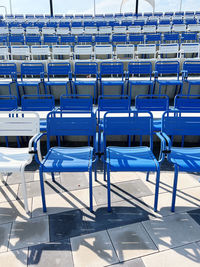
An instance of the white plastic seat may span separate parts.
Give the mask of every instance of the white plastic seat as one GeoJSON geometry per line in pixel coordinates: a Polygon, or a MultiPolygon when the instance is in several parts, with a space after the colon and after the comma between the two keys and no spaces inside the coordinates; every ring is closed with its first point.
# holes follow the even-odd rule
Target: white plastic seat
{"type": "Polygon", "coordinates": [[[195,57],[199,58],[200,48],[200,47],[199,43],[182,43],[180,47],[180,53],[181,57],[186,57],[186,54],[194,54],[192,55],[196,54],[197,56],[195,57]]]}
{"type": "Polygon", "coordinates": [[[98,30],[97,27],[85,27],[85,31],[84,32],[85,34],[89,34],[93,35],[98,34],[98,30]]]}
{"type": "Polygon", "coordinates": [[[152,55],[154,59],[156,56],[156,44],[138,44],[137,47],[137,51],[134,53],[138,55],[138,56],[143,55],[152,55]]]}
{"type": "Polygon", "coordinates": [[[174,24],[172,27],[172,31],[175,32],[186,32],[186,25],[184,24],[174,24]]]}
{"type": "Polygon", "coordinates": [[[67,35],[71,32],[70,31],[68,27],[57,27],[56,33],[58,34],[56,35],[67,35]]]}
{"type": "Polygon", "coordinates": [[[7,27],[0,27],[0,35],[8,35],[9,33],[9,28],[7,27]]]}
{"type": "Polygon", "coordinates": [[[134,45],[116,45],[116,49],[115,54],[116,54],[116,58],[119,59],[123,58],[124,59],[124,56],[127,56],[127,60],[128,58],[129,60],[134,58],[134,45]],[[122,55],[123,57],[121,57],[122,55]]]}
{"type": "Polygon", "coordinates": [[[126,26],[114,26],[113,31],[114,34],[126,34],[126,26]]]}
{"type": "MultiPolygon", "coordinates": [[[[74,48],[74,58],[77,59],[77,57],[81,56],[85,58],[84,59],[88,58],[88,60],[89,58],[90,60],[93,55],[93,50],[92,45],[76,45],[74,48]]],[[[81,59],[80,57],[79,59],[81,59]]]]}
{"type": "Polygon", "coordinates": [[[55,33],[55,28],[51,27],[43,27],[42,30],[42,34],[45,35],[54,35],[55,33]]]}
{"type": "Polygon", "coordinates": [[[19,57],[21,57],[20,59],[22,59],[22,57],[25,58],[26,60],[30,60],[30,50],[28,45],[13,45],[15,46],[11,46],[11,59],[13,60],[19,57]]]}
{"type": "Polygon", "coordinates": [[[191,32],[200,32],[200,24],[189,24],[187,30],[191,32]]]}
{"type": "Polygon", "coordinates": [[[171,44],[160,44],[159,46],[158,55],[174,55],[175,53],[175,58],[178,58],[179,54],[179,45],[175,43],[171,44]]]}
{"type": "Polygon", "coordinates": [[[50,58],[51,52],[50,54],[50,49],[48,45],[34,45],[32,46],[31,47],[31,59],[34,60],[35,58],[41,60],[39,59],[43,59],[41,58],[43,55],[44,59],[48,58],[46,59],[50,58]]]}
{"type": "Polygon", "coordinates": [[[11,27],[10,32],[12,34],[22,34],[23,36],[24,32],[24,28],[22,27],[11,27]]]}
{"type": "Polygon", "coordinates": [[[171,25],[169,24],[170,25],[166,24],[168,25],[163,24],[165,25],[158,25],[157,28],[157,32],[160,33],[171,32],[171,25]]]}
{"type": "Polygon", "coordinates": [[[2,58],[4,60],[9,60],[9,57],[10,53],[9,52],[9,48],[6,46],[0,46],[0,58],[2,58]]]}
{"type": "Polygon", "coordinates": [[[127,33],[131,34],[134,33],[132,34],[136,33],[139,33],[140,35],[141,31],[141,26],[128,26],[128,28],[127,33]]]}
{"type": "Polygon", "coordinates": [[[100,57],[101,59],[104,55],[104,57],[106,56],[109,60],[109,56],[112,60],[113,54],[113,49],[112,45],[108,44],[109,45],[95,45],[94,48],[94,59],[98,59],[100,55],[100,57]]]}
{"type": "Polygon", "coordinates": [[[40,31],[38,27],[27,27],[26,30],[26,34],[33,35],[40,35],[40,31]]]}
{"type": "Polygon", "coordinates": [[[143,33],[156,33],[156,26],[154,25],[144,25],[143,28],[143,33]]]}
{"type": "Polygon", "coordinates": [[[71,30],[71,34],[73,35],[77,35],[85,33],[84,32],[84,28],[82,27],[72,27],[71,30]]]}
{"type": "Polygon", "coordinates": [[[112,27],[110,26],[101,26],[103,27],[99,27],[99,34],[112,34],[112,27]]]}
{"type": "Polygon", "coordinates": [[[58,60],[60,56],[62,56],[64,60],[65,57],[69,57],[70,59],[72,57],[71,46],[67,45],[55,45],[53,46],[52,47],[52,59],[55,60],[55,59],[58,60]]]}
{"type": "MultiPolygon", "coordinates": [[[[27,136],[32,137],[29,142],[28,146],[24,148],[2,147],[0,149],[0,173],[5,174],[12,172],[18,172],[21,174],[22,190],[24,200],[24,204],[27,214],[29,210],[28,205],[26,187],[25,176],[24,172],[25,168],[33,159],[34,153],[30,153],[33,151],[33,142],[36,137],[40,131],[40,126],[39,117],[36,113],[30,112],[0,112],[0,136],[27,136]]],[[[38,149],[40,159],[41,158],[40,149],[38,149]]]]}

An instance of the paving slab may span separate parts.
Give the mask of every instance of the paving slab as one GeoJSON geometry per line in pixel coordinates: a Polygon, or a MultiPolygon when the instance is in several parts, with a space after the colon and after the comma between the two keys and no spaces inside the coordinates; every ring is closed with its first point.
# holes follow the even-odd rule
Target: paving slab
{"type": "Polygon", "coordinates": [[[111,267],[145,267],[145,266],[141,258],[136,258],[138,259],[128,260],[130,261],[121,262],[116,264],[110,265],[109,266],[109,267],[113,266],[111,267]]]}
{"type": "Polygon", "coordinates": [[[89,184],[89,174],[84,172],[69,172],[67,173],[60,173],[60,177],[62,186],[67,190],[69,191],[74,190],[79,190],[84,188],[88,188],[89,184]]]}
{"type": "Polygon", "coordinates": [[[27,267],[27,258],[28,250],[27,248],[23,248],[25,249],[16,250],[4,253],[0,253],[0,266],[5,267],[27,267]]]}
{"type": "Polygon", "coordinates": [[[16,200],[17,198],[19,186],[19,184],[13,184],[15,185],[11,185],[1,186],[0,189],[0,202],[6,202],[16,200]]]}
{"type": "Polygon", "coordinates": [[[8,224],[1,224],[0,227],[0,252],[3,252],[7,251],[9,239],[10,229],[11,231],[11,226],[12,224],[10,223],[6,223],[8,224]]]}

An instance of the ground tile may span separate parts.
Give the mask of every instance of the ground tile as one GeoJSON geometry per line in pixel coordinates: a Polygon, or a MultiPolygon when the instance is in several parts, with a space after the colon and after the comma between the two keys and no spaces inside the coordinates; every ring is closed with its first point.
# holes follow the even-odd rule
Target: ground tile
{"type": "Polygon", "coordinates": [[[88,188],[89,184],[89,174],[84,172],[78,173],[80,172],[68,172],[66,173],[60,173],[61,181],[62,186],[68,191],[75,190],[79,189],[88,188]]]}
{"type": "Polygon", "coordinates": [[[26,221],[22,220],[13,222],[13,223],[10,235],[9,245],[9,249],[14,250],[12,249],[17,249],[30,246],[49,241],[49,230],[48,217],[46,216],[44,217],[40,217],[32,219],[26,221]]]}
{"type": "Polygon", "coordinates": [[[69,267],[73,267],[73,262],[71,249],[70,240],[66,240],[62,242],[46,243],[30,247],[29,246],[28,257],[28,267],[35,267],[33,266],[42,267],[60,267],[64,266],[69,267]]]}
{"type": "Polygon", "coordinates": [[[146,267],[168,267],[172,266],[181,267],[199,267],[200,261],[200,248],[194,243],[173,249],[168,250],[158,253],[144,257],[142,259],[146,267]]]}
{"type": "Polygon", "coordinates": [[[16,250],[0,254],[0,266],[3,267],[27,267],[27,254],[28,252],[27,247],[26,249],[16,250]]]}
{"type": "MultiPolygon", "coordinates": [[[[111,186],[111,198],[112,202],[120,201],[132,198],[136,198],[150,195],[154,194],[149,189],[144,183],[144,182],[139,179],[135,180],[121,183],[113,184],[111,186]]],[[[93,190],[95,199],[98,205],[101,205],[107,203],[107,190],[106,186],[101,186],[97,187],[96,185],[93,190]]]]}
{"type": "Polygon", "coordinates": [[[200,226],[186,213],[182,213],[184,214],[176,214],[158,219],[158,218],[151,220],[143,222],[142,223],[154,242],[160,251],[171,248],[184,245],[188,243],[189,243],[200,240],[200,226]]]}
{"type": "Polygon", "coordinates": [[[111,178],[110,178],[112,183],[123,182],[129,181],[137,179],[141,178],[140,177],[140,176],[138,172],[111,172],[111,178]]]}
{"type": "Polygon", "coordinates": [[[113,265],[109,265],[109,267],[145,267],[145,266],[141,258],[139,258],[131,260],[118,263],[113,265]]]}
{"type": "Polygon", "coordinates": [[[0,188],[0,202],[5,202],[12,201],[17,199],[18,190],[19,188],[19,184],[14,184],[16,185],[12,185],[2,186],[0,188]]]}
{"type": "MultiPolygon", "coordinates": [[[[17,184],[21,183],[22,179],[21,181],[21,174],[19,173],[9,173],[9,175],[8,175],[6,183],[9,185],[13,184],[17,184]]],[[[30,182],[34,181],[34,172],[25,171],[25,178],[26,182],[30,182]]]]}
{"type": "Polygon", "coordinates": [[[200,226],[200,209],[195,209],[193,210],[187,212],[200,226]]]}
{"type": "Polygon", "coordinates": [[[91,267],[100,267],[119,262],[108,235],[106,231],[102,231],[90,234],[76,237],[70,239],[71,241],[72,251],[74,262],[74,266],[77,267],[86,267],[84,266],[91,267]]]}
{"type": "Polygon", "coordinates": [[[125,226],[109,229],[108,232],[112,241],[114,247],[119,258],[121,262],[131,259],[139,257],[156,252],[157,252],[157,248],[145,230],[141,223],[134,223],[136,224],[132,224],[125,226]]]}
{"type": "Polygon", "coordinates": [[[11,229],[11,223],[6,223],[8,224],[4,224],[0,225],[0,252],[4,252],[7,251],[8,244],[10,231],[11,229]]]}
{"type": "Polygon", "coordinates": [[[83,212],[80,210],[74,210],[66,212],[49,215],[49,226],[50,242],[68,238],[69,237],[78,236],[87,233],[86,224],[83,219],[83,212]]]}

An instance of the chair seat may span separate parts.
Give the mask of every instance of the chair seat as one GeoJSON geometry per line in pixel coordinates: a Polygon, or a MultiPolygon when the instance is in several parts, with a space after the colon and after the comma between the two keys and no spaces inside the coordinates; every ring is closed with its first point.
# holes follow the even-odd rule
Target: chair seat
{"type": "Polygon", "coordinates": [[[169,161],[179,166],[179,170],[182,171],[187,171],[191,172],[200,171],[200,147],[187,148],[179,147],[173,147],[171,148],[171,152],[168,156],[169,161]]]}
{"type": "Polygon", "coordinates": [[[157,171],[157,167],[156,166],[157,162],[155,157],[149,147],[108,147],[107,150],[107,163],[109,164],[111,172],[112,171],[157,171]]]}
{"type": "Polygon", "coordinates": [[[4,81],[0,81],[0,86],[7,85],[11,85],[9,84],[13,83],[13,81],[9,81],[3,80],[4,81]]]}
{"type": "Polygon", "coordinates": [[[21,168],[32,160],[32,154],[29,154],[28,152],[28,148],[15,148],[5,147],[1,147],[0,150],[0,172],[14,172],[21,171],[21,168]]]}
{"type": "Polygon", "coordinates": [[[55,85],[67,85],[68,83],[68,81],[46,81],[45,84],[50,86],[50,85],[54,86],[55,85]]]}
{"type": "Polygon", "coordinates": [[[150,80],[129,80],[129,84],[132,85],[152,85],[154,82],[150,80]]]}
{"type": "Polygon", "coordinates": [[[54,147],[50,149],[42,163],[42,170],[45,172],[66,172],[64,171],[72,172],[76,172],[89,171],[89,167],[92,163],[93,148],[88,146],[86,147],[54,147]]]}
{"type": "Polygon", "coordinates": [[[157,82],[161,85],[182,85],[182,81],[178,80],[158,80],[157,82]]]}
{"type": "Polygon", "coordinates": [[[22,86],[36,86],[42,82],[40,81],[21,81],[17,83],[19,84],[17,85],[22,86]]]}
{"type": "Polygon", "coordinates": [[[84,80],[86,81],[80,80],[82,81],[75,81],[74,84],[77,85],[96,85],[97,82],[93,80],[94,81],[90,80],[84,80]]]}
{"type": "Polygon", "coordinates": [[[103,81],[100,83],[104,86],[108,86],[113,85],[113,86],[116,85],[124,85],[124,81],[116,81],[112,80],[110,81],[103,81]]]}

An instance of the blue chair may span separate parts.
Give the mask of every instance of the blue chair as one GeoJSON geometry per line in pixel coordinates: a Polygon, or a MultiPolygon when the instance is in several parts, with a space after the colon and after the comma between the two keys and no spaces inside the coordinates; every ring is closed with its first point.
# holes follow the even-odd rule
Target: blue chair
{"type": "MultiPolygon", "coordinates": [[[[53,96],[51,95],[23,95],[21,99],[21,107],[23,111],[39,111],[37,112],[44,111],[51,111],[55,109],[55,100],[53,96]]],[[[47,128],[47,125],[46,118],[42,118],[41,120],[40,118],[40,131],[44,132],[47,128]]]]}
{"type": "Polygon", "coordinates": [[[100,65],[100,78],[101,94],[104,95],[104,87],[107,86],[120,86],[121,88],[121,95],[125,94],[124,93],[124,74],[123,63],[121,62],[102,62],[100,65]],[[112,77],[112,81],[110,78],[108,79],[107,79],[108,77],[112,77]]]}
{"type": "Polygon", "coordinates": [[[161,43],[161,37],[162,39],[161,33],[157,33],[155,34],[146,34],[146,43],[157,43],[157,44],[161,43]]]}
{"type": "Polygon", "coordinates": [[[75,45],[76,41],[76,39],[74,35],[62,35],[60,38],[60,44],[62,44],[75,45]]]}
{"type": "Polygon", "coordinates": [[[62,95],[60,98],[60,110],[63,111],[88,111],[93,112],[93,103],[92,96],[88,95],[62,95]]]}
{"type": "MultiPolygon", "coordinates": [[[[94,153],[95,151],[88,141],[88,146],[82,147],[54,147],[50,148],[50,138],[53,136],[84,136],[93,137],[93,144],[95,144],[96,126],[96,118],[94,113],[81,111],[75,112],[67,112],[55,111],[49,113],[47,117],[47,149],[48,153],[47,154],[41,163],[36,155],[36,159],[40,164],[39,170],[40,174],[40,180],[42,199],[43,207],[43,211],[46,212],[46,205],[44,188],[43,173],[46,172],[50,172],[52,175],[52,180],[55,181],[54,172],[89,172],[90,205],[90,211],[93,211],[92,183],[92,165],[95,160],[94,153]]],[[[35,152],[37,148],[37,143],[44,134],[41,134],[36,140],[34,144],[35,152]]],[[[96,165],[95,167],[95,178],[96,176],[96,165]]]]}
{"type": "Polygon", "coordinates": [[[162,121],[162,128],[161,135],[165,138],[166,142],[163,146],[163,150],[160,155],[161,161],[167,156],[167,160],[174,165],[174,180],[172,200],[171,211],[173,212],[175,211],[176,189],[177,191],[178,173],[179,171],[190,172],[200,172],[200,147],[177,147],[173,146],[173,142],[171,141],[170,136],[178,136],[182,135],[187,136],[185,135],[192,136],[199,136],[200,130],[200,120],[199,111],[193,110],[180,111],[180,110],[168,111],[163,114],[162,121]]]}
{"type": "Polygon", "coordinates": [[[54,45],[59,44],[59,36],[57,35],[44,35],[43,42],[44,45],[47,44],[53,45],[54,43],[54,45]]]}
{"type": "Polygon", "coordinates": [[[16,34],[11,34],[13,35],[9,35],[9,45],[15,44],[19,44],[24,45],[24,35],[18,34],[14,35],[16,34]]]}
{"type": "Polygon", "coordinates": [[[199,111],[200,109],[200,95],[176,95],[174,101],[174,109],[181,110],[195,110],[199,111]]]}
{"type": "Polygon", "coordinates": [[[145,25],[145,21],[143,20],[141,20],[137,19],[139,20],[134,20],[134,24],[135,26],[139,26],[143,27],[145,25]]]}
{"type": "Polygon", "coordinates": [[[95,38],[95,43],[98,44],[103,44],[108,43],[109,45],[110,41],[110,35],[106,34],[108,35],[96,35],[95,38]]]}
{"type": "Polygon", "coordinates": [[[29,34],[25,36],[25,41],[26,45],[37,45],[37,44],[41,45],[41,36],[39,35],[29,35],[29,34]]]}
{"type": "Polygon", "coordinates": [[[169,43],[174,42],[179,43],[179,33],[164,33],[163,40],[164,43],[169,43]]]}
{"type": "Polygon", "coordinates": [[[182,33],[181,38],[181,42],[183,43],[184,42],[191,41],[196,42],[197,40],[197,33],[182,33]]]}
{"type": "Polygon", "coordinates": [[[127,43],[127,35],[125,34],[113,34],[112,37],[112,44],[114,45],[122,43],[124,44],[127,43]]]}
{"type": "MultiPolygon", "coordinates": [[[[150,112],[157,111],[165,111],[169,110],[169,97],[166,95],[137,95],[135,101],[135,106],[136,110],[142,111],[140,110],[147,111],[152,111],[150,112]]],[[[160,118],[154,118],[153,121],[153,128],[154,132],[158,132],[161,131],[162,119],[160,118]]]]}
{"type": "Polygon", "coordinates": [[[66,94],[68,94],[68,83],[70,86],[70,91],[71,89],[71,67],[70,63],[65,62],[63,63],[49,63],[47,69],[48,67],[47,78],[48,80],[44,82],[45,87],[47,93],[47,86],[49,89],[51,95],[51,86],[65,86],[66,88],[66,94]],[[59,79],[59,80],[57,79],[58,77],[59,79]]]}
{"type": "Polygon", "coordinates": [[[0,36],[0,42],[2,45],[6,45],[7,47],[8,43],[8,35],[3,35],[5,34],[1,35],[0,36]]]}
{"type": "MultiPolygon", "coordinates": [[[[9,91],[9,95],[12,95],[11,89],[11,85],[12,83],[17,81],[17,68],[15,63],[0,63],[0,77],[3,77],[0,82],[0,86],[7,86],[9,91]]],[[[18,100],[19,98],[19,91],[17,90],[18,100]]]]}
{"type": "Polygon", "coordinates": [[[33,86],[37,88],[37,94],[40,94],[40,83],[43,83],[44,81],[44,65],[41,63],[22,63],[21,66],[21,81],[18,81],[17,83],[18,87],[21,86],[23,90],[23,94],[25,94],[25,87],[31,87],[33,86]],[[34,77],[35,79],[32,78],[34,77]]]}
{"type": "Polygon", "coordinates": [[[94,103],[96,103],[96,99],[98,86],[98,66],[96,62],[76,62],[75,64],[74,79],[73,88],[74,94],[77,94],[77,87],[79,86],[83,86],[88,87],[86,86],[91,86],[93,87],[94,103]]]}
{"type": "Polygon", "coordinates": [[[70,22],[68,21],[60,21],[58,25],[60,25],[57,27],[61,27],[70,28],[70,22]]]}
{"type": "Polygon", "coordinates": [[[158,82],[159,88],[159,95],[161,94],[161,90],[163,86],[176,86],[175,92],[174,95],[176,95],[178,89],[178,85],[180,88],[179,90],[182,94],[182,90],[183,84],[182,80],[179,80],[179,71],[180,73],[179,66],[179,62],[177,61],[157,61],[155,65],[155,80],[157,84],[158,82]],[[168,79],[164,78],[167,76],[170,77],[167,75],[175,75],[175,79],[171,77],[168,79]],[[161,77],[162,75],[162,79],[161,77]]]}
{"type": "Polygon", "coordinates": [[[133,43],[135,45],[139,44],[143,44],[144,43],[144,39],[145,35],[143,34],[130,34],[129,37],[129,43],[133,43]]]}
{"type": "Polygon", "coordinates": [[[200,85],[200,80],[192,77],[194,75],[198,75],[195,77],[198,77],[200,73],[200,61],[185,61],[183,64],[183,70],[182,70],[184,82],[188,83],[188,95],[189,95],[191,91],[191,87],[196,85],[200,85]]]}
{"type": "Polygon", "coordinates": [[[143,171],[147,172],[147,179],[148,181],[149,172],[152,171],[157,172],[156,181],[155,198],[154,207],[154,211],[157,211],[158,195],[159,188],[160,170],[159,164],[154,155],[152,151],[153,149],[153,117],[150,112],[140,111],[123,111],[125,112],[120,111],[119,113],[107,112],[104,116],[103,141],[104,139],[104,173],[106,174],[107,169],[107,182],[108,204],[108,211],[111,211],[110,183],[110,171],[143,171]],[[130,136],[141,135],[148,135],[150,138],[150,147],[146,146],[129,147],[107,146],[106,143],[106,137],[109,135],[126,135],[130,136]]]}
{"type": "Polygon", "coordinates": [[[80,44],[92,44],[93,42],[92,35],[88,35],[90,34],[86,35],[78,35],[77,39],[77,43],[80,44]]]}
{"type": "Polygon", "coordinates": [[[131,100],[132,94],[132,88],[135,86],[140,85],[149,86],[149,91],[147,92],[152,94],[153,91],[154,81],[151,80],[152,76],[152,63],[147,61],[143,62],[139,62],[137,61],[135,62],[129,62],[128,67],[127,77],[128,81],[127,86],[127,92],[129,89],[130,98],[131,100]],[[145,79],[144,77],[145,75],[145,79]]]}

